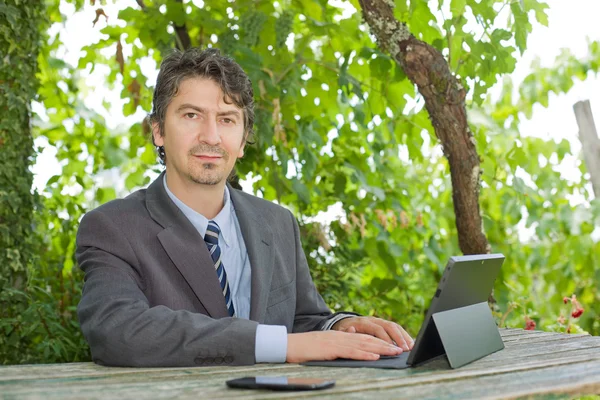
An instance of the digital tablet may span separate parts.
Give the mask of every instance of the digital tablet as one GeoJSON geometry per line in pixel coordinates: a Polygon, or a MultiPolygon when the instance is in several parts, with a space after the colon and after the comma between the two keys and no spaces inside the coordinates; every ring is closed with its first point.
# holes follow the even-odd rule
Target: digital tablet
{"type": "Polygon", "coordinates": [[[445,346],[471,353],[459,358],[464,358],[470,361],[503,348],[502,342],[490,310],[485,308],[496,278],[505,258],[502,254],[486,254],[482,255],[456,256],[450,258],[434,294],[412,350],[395,357],[383,357],[375,361],[366,361],[343,359],[328,361],[311,361],[302,364],[310,366],[364,367],[401,369],[419,364],[446,353],[445,346]],[[455,322],[459,330],[446,329],[449,337],[441,338],[434,321],[434,316],[439,316],[438,325],[444,321],[443,316],[454,309],[458,311],[452,316],[457,317],[455,322]],[[468,337],[459,337],[461,326],[469,330],[468,337]],[[468,326],[470,315],[477,319],[477,326],[468,326]],[[481,354],[474,354],[477,350],[481,354]]]}

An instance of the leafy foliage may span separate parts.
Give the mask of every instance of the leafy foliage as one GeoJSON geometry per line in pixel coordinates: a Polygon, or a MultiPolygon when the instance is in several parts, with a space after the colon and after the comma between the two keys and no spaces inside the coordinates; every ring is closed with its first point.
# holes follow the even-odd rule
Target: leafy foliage
{"type": "Polygon", "coordinates": [[[31,195],[32,174],[28,167],[34,160],[33,139],[30,124],[30,104],[36,95],[37,83],[35,76],[38,67],[36,60],[42,43],[41,32],[45,23],[43,4],[26,5],[16,0],[11,0],[0,4],[0,60],[0,108],[2,115],[0,122],[0,211],[0,359],[6,358],[10,353],[20,350],[23,331],[19,325],[14,325],[9,322],[20,319],[27,308],[27,302],[21,302],[18,296],[19,291],[27,288],[27,272],[36,262],[39,249],[39,238],[35,229],[38,222],[34,217],[34,208],[39,202],[37,194],[31,195]]]}
{"type": "MultiPolygon", "coordinates": [[[[81,277],[72,259],[77,222],[85,211],[123,194],[97,177],[115,169],[124,179],[126,192],[147,184],[158,165],[142,118],[127,129],[109,130],[100,114],[84,105],[83,98],[95,89],[83,86],[80,74],[100,67],[108,69],[106,86],[120,90],[126,117],[150,111],[152,89],[145,65],[156,66],[166,52],[184,42],[174,27],[184,26],[194,46],[219,48],[236,59],[252,78],[256,99],[256,142],[237,166],[238,176],[252,180],[254,193],[291,208],[301,223],[304,245],[315,281],[330,307],[394,318],[415,335],[448,256],[458,253],[448,170],[421,99],[398,65],[376,47],[363,24],[356,0],[340,8],[323,0],[204,2],[202,7],[174,0],[142,1],[109,17],[102,39],[85,47],[76,67],[61,60],[59,36],[51,37],[41,54],[38,95],[49,120],[37,121],[35,133],[57,149],[63,172],[48,181],[40,210],[45,249],[35,267],[33,284],[50,290],[32,290],[28,297],[16,292],[13,298],[42,315],[32,334],[23,331],[24,356],[9,358],[7,362],[60,361],[85,359],[88,353],[74,318],[81,277]],[[340,210],[332,222],[322,225],[315,218],[328,210],[340,210]],[[68,341],[35,341],[44,329],[48,338],[68,337],[68,341]],[[50,347],[49,353],[38,352],[40,345],[50,347]]],[[[600,245],[589,237],[592,229],[600,224],[600,207],[597,200],[573,208],[567,199],[575,192],[588,199],[583,180],[576,183],[563,180],[555,168],[571,151],[567,142],[556,143],[519,135],[518,124],[536,102],[544,104],[548,91],[565,92],[573,79],[598,70],[598,44],[590,44],[590,58],[580,62],[564,53],[559,68],[535,69],[517,92],[506,78],[501,99],[492,103],[487,93],[499,78],[515,70],[517,52],[523,52],[533,19],[546,25],[546,4],[538,0],[510,1],[453,0],[440,3],[439,10],[425,1],[397,1],[394,12],[416,36],[440,49],[469,92],[469,115],[484,169],[481,198],[486,233],[494,252],[503,252],[508,258],[495,290],[495,311],[507,326],[523,326],[525,315],[536,320],[542,329],[555,329],[564,296],[575,294],[586,310],[577,323],[585,330],[600,334],[597,283],[600,245]],[[520,225],[534,232],[524,243],[519,236],[520,225]],[[542,82],[535,77],[542,72],[547,79],[542,82]]],[[[49,3],[51,22],[59,23],[58,0],[49,3]]],[[[71,2],[80,10],[84,1],[71,2]]]]}
{"type": "Polygon", "coordinates": [[[523,323],[523,312],[540,321],[542,328],[566,331],[570,326],[562,326],[556,321],[569,315],[561,307],[561,296],[574,294],[586,306],[586,311],[577,322],[572,322],[570,331],[587,331],[598,336],[600,327],[598,301],[600,295],[596,283],[600,277],[600,242],[592,240],[591,234],[600,224],[600,199],[572,206],[570,200],[574,195],[586,200],[592,197],[585,187],[588,182],[583,175],[586,171],[581,160],[579,166],[582,176],[577,183],[562,179],[558,165],[573,153],[567,140],[558,143],[521,135],[517,130],[520,119],[531,116],[533,104],[547,105],[549,93],[563,94],[572,87],[575,79],[585,79],[587,75],[600,71],[600,42],[590,42],[588,57],[577,60],[564,49],[553,68],[542,68],[536,60],[531,67],[533,71],[522,83],[515,98],[515,90],[510,79],[506,77],[500,100],[493,105],[488,102],[483,108],[470,112],[478,117],[482,151],[484,170],[483,182],[494,192],[482,199],[482,208],[486,211],[485,230],[490,240],[497,244],[496,249],[509,256],[502,272],[502,285],[498,291],[498,301],[507,309],[512,301],[519,305],[520,313],[506,320],[513,324],[523,323]],[[517,226],[524,222],[523,227],[531,233],[525,242],[519,239],[517,226]]]}
{"type": "Polygon", "coordinates": [[[36,93],[37,84],[34,78],[37,68],[36,57],[41,43],[39,30],[43,20],[43,7],[37,6],[18,8],[18,2],[12,1],[0,6],[0,49],[3,62],[0,67],[0,109],[2,113],[0,124],[0,163],[3,167],[0,173],[0,204],[4,205],[0,211],[0,242],[2,246],[0,253],[0,288],[16,287],[23,289],[26,269],[31,265],[35,252],[35,238],[32,233],[31,222],[36,197],[31,196],[32,175],[28,168],[33,159],[34,152],[29,120],[30,104],[36,93]],[[13,32],[21,32],[18,37],[14,37],[13,32]],[[17,69],[15,65],[23,66],[17,69]]]}

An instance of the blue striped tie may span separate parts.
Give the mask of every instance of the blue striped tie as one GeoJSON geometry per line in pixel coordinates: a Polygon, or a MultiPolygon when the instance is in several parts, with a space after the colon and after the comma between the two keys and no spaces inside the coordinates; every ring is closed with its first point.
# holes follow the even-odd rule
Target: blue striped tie
{"type": "Polygon", "coordinates": [[[211,255],[219,281],[226,303],[229,315],[233,317],[235,314],[234,306],[232,300],[226,272],[221,259],[221,251],[218,243],[218,239],[220,230],[215,221],[209,221],[206,233],[204,239],[211,255]]]}

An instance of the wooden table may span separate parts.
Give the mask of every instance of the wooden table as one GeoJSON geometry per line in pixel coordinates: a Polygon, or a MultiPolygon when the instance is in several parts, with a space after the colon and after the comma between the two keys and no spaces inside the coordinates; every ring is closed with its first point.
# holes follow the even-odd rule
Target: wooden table
{"type": "Polygon", "coordinates": [[[292,398],[305,397],[328,398],[374,398],[378,399],[423,398],[443,399],[448,398],[464,399],[469,398],[485,399],[528,397],[572,398],[574,394],[600,394],[600,338],[587,335],[570,335],[537,331],[526,331],[514,329],[504,329],[500,331],[507,348],[459,369],[452,370],[444,356],[419,367],[401,370],[386,370],[380,369],[307,367],[294,364],[263,364],[247,367],[149,368],[142,369],[101,367],[91,363],[9,366],[0,366],[0,398],[9,399],[33,398],[54,399],[161,399],[165,398],[188,399],[241,398],[292,398]],[[320,391],[298,392],[282,392],[230,389],[224,384],[227,379],[255,375],[332,378],[337,381],[335,388],[320,391]]]}

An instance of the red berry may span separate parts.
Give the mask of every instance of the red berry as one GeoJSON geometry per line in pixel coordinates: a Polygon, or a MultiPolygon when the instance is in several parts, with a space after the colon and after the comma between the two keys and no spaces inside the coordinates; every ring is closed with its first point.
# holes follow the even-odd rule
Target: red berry
{"type": "Polygon", "coordinates": [[[572,311],[571,315],[573,318],[577,318],[579,317],[583,314],[584,310],[583,308],[579,307],[572,311]]]}
{"type": "Polygon", "coordinates": [[[564,304],[567,304],[570,300],[571,299],[565,296],[563,299],[564,304]]]}
{"type": "Polygon", "coordinates": [[[533,330],[536,328],[536,324],[535,321],[534,321],[528,317],[526,317],[525,320],[526,324],[525,325],[525,330],[533,330]]]}

